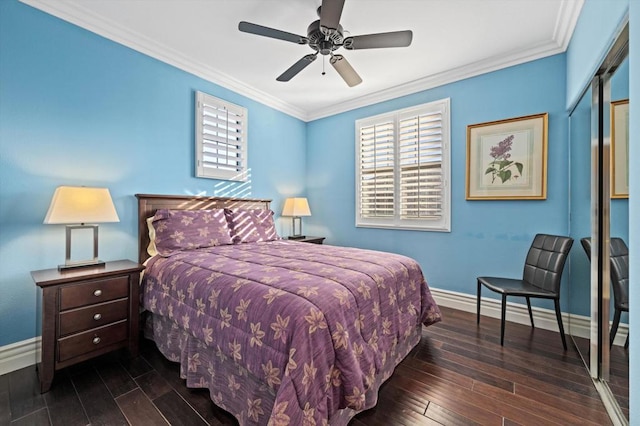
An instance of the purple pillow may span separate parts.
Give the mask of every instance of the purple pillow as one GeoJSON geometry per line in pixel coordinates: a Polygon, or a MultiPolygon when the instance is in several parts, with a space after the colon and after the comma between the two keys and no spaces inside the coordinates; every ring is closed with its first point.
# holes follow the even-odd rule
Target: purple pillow
{"type": "Polygon", "coordinates": [[[230,232],[225,215],[224,209],[202,210],[176,210],[158,209],[152,221],[156,236],[155,242],[158,253],[163,256],[169,256],[177,251],[194,249],[228,244],[232,244],[230,232]]]}
{"type": "Polygon", "coordinates": [[[234,244],[242,243],[270,241],[279,239],[273,218],[274,212],[270,210],[258,209],[225,209],[226,216],[228,221],[231,232],[231,237],[234,244]]]}

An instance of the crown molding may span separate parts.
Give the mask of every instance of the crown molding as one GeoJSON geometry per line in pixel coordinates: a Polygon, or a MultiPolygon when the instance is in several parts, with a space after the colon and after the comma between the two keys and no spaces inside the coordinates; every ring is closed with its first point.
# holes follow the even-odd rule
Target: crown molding
{"type": "Polygon", "coordinates": [[[564,50],[555,43],[549,43],[524,51],[516,51],[506,55],[476,62],[470,65],[449,70],[404,84],[393,87],[325,108],[317,110],[309,114],[307,121],[311,121],[389,100],[423,91],[469,78],[517,65],[564,52],[564,50]]]}
{"type": "Polygon", "coordinates": [[[557,19],[554,31],[553,38],[562,49],[563,53],[567,49],[575,28],[585,0],[562,0],[560,7],[560,12],[557,19]]]}
{"type": "Polygon", "coordinates": [[[450,70],[380,91],[354,99],[310,112],[307,121],[311,121],[400,97],[423,91],[465,79],[495,71],[561,53],[565,52],[568,46],[585,0],[562,0],[554,29],[552,41],[538,45],[524,51],[518,50],[498,57],[494,57],[465,66],[450,70]]]}
{"type": "Polygon", "coordinates": [[[454,82],[565,52],[567,48],[585,0],[562,0],[557,20],[555,24],[552,41],[531,48],[524,51],[519,50],[461,67],[436,74],[323,108],[307,111],[248,85],[232,77],[184,55],[136,32],[130,30],[115,22],[105,19],[76,3],[54,2],[43,0],[20,0],[21,2],[137,51],[249,98],[306,122],[312,121],[381,102],[423,91],[454,82]]]}

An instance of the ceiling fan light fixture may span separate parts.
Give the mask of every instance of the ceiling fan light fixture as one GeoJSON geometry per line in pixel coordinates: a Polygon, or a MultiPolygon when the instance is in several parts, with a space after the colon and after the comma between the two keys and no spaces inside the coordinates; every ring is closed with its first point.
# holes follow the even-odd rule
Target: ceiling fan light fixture
{"type": "Polygon", "coordinates": [[[331,56],[330,62],[350,88],[363,82],[361,78],[345,58],[341,55],[334,55],[333,52],[341,47],[351,50],[396,47],[406,47],[410,45],[412,40],[412,31],[408,30],[383,33],[377,33],[344,38],[344,31],[340,23],[340,19],[343,9],[345,0],[322,0],[322,4],[317,11],[320,19],[313,22],[307,27],[307,37],[243,21],[239,23],[239,31],[299,44],[307,44],[315,53],[307,55],[300,59],[275,80],[280,81],[289,81],[316,59],[318,54],[331,56]]]}

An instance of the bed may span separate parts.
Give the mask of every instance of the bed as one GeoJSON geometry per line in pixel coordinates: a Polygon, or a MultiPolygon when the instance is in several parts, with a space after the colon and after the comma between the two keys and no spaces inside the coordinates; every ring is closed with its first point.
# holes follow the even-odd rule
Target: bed
{"type": "Polygon", "coordinates": [[[422,327],[441,321],[440,311],[433,299],[417,262],[405,256],[360,249],[305,243],[278,238],[268,200],[189,196],[138,195],[139,259],[147,266],[141,282],[141,304],[146,313],[145,336],[153,340],[166,358],[180,363],[180,372],[188,387],[208,389],[213,402],[236,417],[240,425],[345,425],[354,415],[375,405],[379,388],[402,360],[420,340],[422,327]]]}

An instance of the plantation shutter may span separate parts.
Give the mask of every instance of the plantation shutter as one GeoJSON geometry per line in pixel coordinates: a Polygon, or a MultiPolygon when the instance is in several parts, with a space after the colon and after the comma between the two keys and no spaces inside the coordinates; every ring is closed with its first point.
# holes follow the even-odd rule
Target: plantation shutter
{"type": "Polygon", "coordinates": [[[247,179],[247,110],[241,107],[206,94],[197,91],[196,98],[196,168],[198,177],[204,177],[228,180],[236,180],[243,181],[247,179]]]}
{"type": "Polygon", "coordinates": [[[408,229],[419,230],[450,231],[450,188],[448,183],[450,174],[450,117],[449,98],[417,106],[357,120],[356,126],[356,226],[363,227],[408,229]]]}
{"type": "Polygon", "coordinates": [[[389,121],[360,128],[360,156],[361,202],[360,213],[362,217],[394,217],[394,191],[395,181],[394,170],[395,156],[394,131],[395,127],[393,122],[389,121]]]}
{"type": "Polygon", "coordinates": [[[442,115],[439,111],[435,113],[401,118],[399,122],[399,133],[398,138],[400,174],[400,214],[403,219],[415,219],[439,217],[442,212],[442,115]]]}

